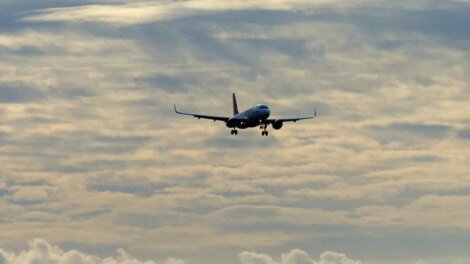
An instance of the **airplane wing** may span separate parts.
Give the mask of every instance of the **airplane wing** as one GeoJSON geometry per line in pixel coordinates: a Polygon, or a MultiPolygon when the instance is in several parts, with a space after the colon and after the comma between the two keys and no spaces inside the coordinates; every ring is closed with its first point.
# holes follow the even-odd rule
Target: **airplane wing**
{"type": "Polygon", "coordinates": [[[178,111],[176,107],[176,105],[174,105],[175,112],[178,114],[185,115],[189,115],[195,117],[199,119],[203,118],[204,119],[209,119],[215,121],[222,121],[227,122],[229,119],[229,117],[216,116],[204,115],[192,113],[187,113],[178,111]]]}
{"type": "Polygon", "coordinates": [[[311,119],[316,118],[317,114],[315,108],[314,113],[314,115],[312,116],[306,117],[288,118],[284,118],[270,119],[266,119],[266,124],[271,124],[275,122],[294,122],[294,123],[300,120],[311,119]]]}
{"type": "Polygon", "coordinates": [[[310,117],[291,118],[287,118],[271,119],[266,119],[266,123],[271,124],[269,123],[280,122],[294,122],[294,123],[300,120],[311,119],[315,118],[315,116],[312,116],[310,117]]]}

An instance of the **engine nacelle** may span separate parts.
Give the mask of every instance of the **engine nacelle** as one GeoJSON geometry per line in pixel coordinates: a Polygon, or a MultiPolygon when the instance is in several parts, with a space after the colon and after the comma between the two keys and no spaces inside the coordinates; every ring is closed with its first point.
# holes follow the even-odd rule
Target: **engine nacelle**
{"type": "Polygon", "coordinates": [[[226,122],[226,126],[230,128],[234,128],[236,125],[236,124],[235,120],[231,119],[230,119],[226,122]]]}
{"type": "Polygon", "coordinates": [[[272,127],[277,130],[282,128],[283,124],[283,122],[281,121],[275,121],[272,123],[272,127]]]}

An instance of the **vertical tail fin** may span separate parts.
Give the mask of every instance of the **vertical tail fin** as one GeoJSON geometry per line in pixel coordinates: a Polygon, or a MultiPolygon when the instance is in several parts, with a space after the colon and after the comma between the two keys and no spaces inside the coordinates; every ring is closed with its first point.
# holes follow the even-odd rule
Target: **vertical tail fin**
{"type": "Polygon", "coordinates": [[[235,93],[233,93],[233,115],[237,115],[239,113],[236,99],[235,93]]]}

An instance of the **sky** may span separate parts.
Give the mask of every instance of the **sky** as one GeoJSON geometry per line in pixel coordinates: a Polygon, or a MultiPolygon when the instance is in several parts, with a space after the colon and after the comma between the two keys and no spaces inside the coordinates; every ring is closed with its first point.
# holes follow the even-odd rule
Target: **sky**
{"type": "Polygon", "coordinates": [[[470,45],[470,1],[420,0],[400,1],[370,0],[247,0],[139,1],[123,0],[0,0],[0,264],[79,264],[84,263],[125,264],[470,264],[470,45]],[[242,130],[234,137],[223,123],[175,115],[172,104],[185,111],[216,115],[231,115],[231,92],[236,93],[240,110],[261,102],[270,105],[272,117],[309,116],[316,107],[318,118],[285,125],[262,138],[258,129],[242,130]]]}

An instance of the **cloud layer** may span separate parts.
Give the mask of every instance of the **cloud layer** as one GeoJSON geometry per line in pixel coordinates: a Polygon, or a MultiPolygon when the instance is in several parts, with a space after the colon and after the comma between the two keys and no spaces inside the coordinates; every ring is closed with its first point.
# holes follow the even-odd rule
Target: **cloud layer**
{"type": "Polygon", "coordinates": [[[84,22],[101,22],[121,24],[136,24],[175,19],[199,15],[213,14],[218,12],[231,11],[254,10],[270,10],[299,11],[308,8],[327,6],[354,6],[362,1],[326,0],[304,1],[306,0],[282,1],[277,0],[268,2],[260,0],[238,1],[233,0],[221,2],[216,2],[208,0],[199,0],[197,1],[139,1],[127,4],[113,5],[87,5],[75,7],[55,8],[40,10],[29,16],[22,19],[24,21],[36,22],[55,21],[84,22]]]}
{"type": "Polygon", "coordinates": [[[297,249],[281,255],[281,259],[279,262],[273,260],[271,256],[265,254],[261,254],[253,252],[243,252],[239,254],[239,259],[241,264],[361,264],[362,262],[353,260],[349,258],[344,254],[335,252],[325,252],[320,255],[320,261],[315,261],[304,251],[297,249]]]}
{"type": "Polygon", "coordinates": [[[164,264],[185,264],[185,262],[178,259],[170,258],[165,261],[160,262],[148,261],[141,261],[130,256],[127,252],[122,249],[117,250],[117,255],[114,257],[109,257],[101,258],[97,256],[86,254],[76,250],[65,251],[56,246],[51,245],[46,241],[42,239],[35,239],[29,243],[29,249],[18,254],[11,252],[5,251],[0,248],[0,264],[44,264],[48,263],[63,264],[155,264],[159,263],[164,264]]]}
{"type": "MultiPolygon", "coordinates": [[[[164,264],[186,264],[183,260],[172,258],[160,262],[148,261],[141,261],[132,257],[124,249],[118,249],[115,256],[102,258],[98,256],[91,255],[83,253],[77,250],[73,250],[65,251],[58,247],[50,244],[46,240],[40,239],[35,239],[29,243],[29,249],[21,252],[17,254],[13,252],[6,251],[0,248],[0,264],[38,264],[45,263],[68,264],[155,264],[159,263],[164,264]]],[[[321,254],[319,261],[315,261],[304,251],[297,249],[282,255],[280,262],[275,261],[268,255],[247,251],[239,253],[238,257],[241,264],[361,264],[361,262],[352,260],[343,254],[334,252],[325,252],[321,254]]]]}
{"type": "MultiPolygon", "coordinates": [[[[138,259],[164,260],[176,256],[190,263],[238,263],[237,255],[283,264],[283,255],[308,263],[324,263],[329,259],[309,257],[305,252],[286,253],[293,248],[305,249],[313,257],[329,251],[346,252],[348,256],[333,255],[346,263],[359,259],[367,263],[412,263],[424,259],[447,263],[469,260],[469,4],[464,1],[4,1],[0,4],[0,247],[12,251],[23,248],[25,242],[41,237],[62,248],[73,248],[90,256],[114,256],[116,248],[123,248],[138,259]],[[315,107],[319,115],[315,120],[286,125],[262,138],[258,130],[243,130],[234,138],[223,124],[177,116],[173,112],[173,102],[183,110],[207,114],[228,115],[231,108],[231,93],[236,91],[241,109],[257,103],[269,103],[274,118],[310,114],[315,107]]],[[[57,257],[70,253],[63,249],[57,257]]]]}

